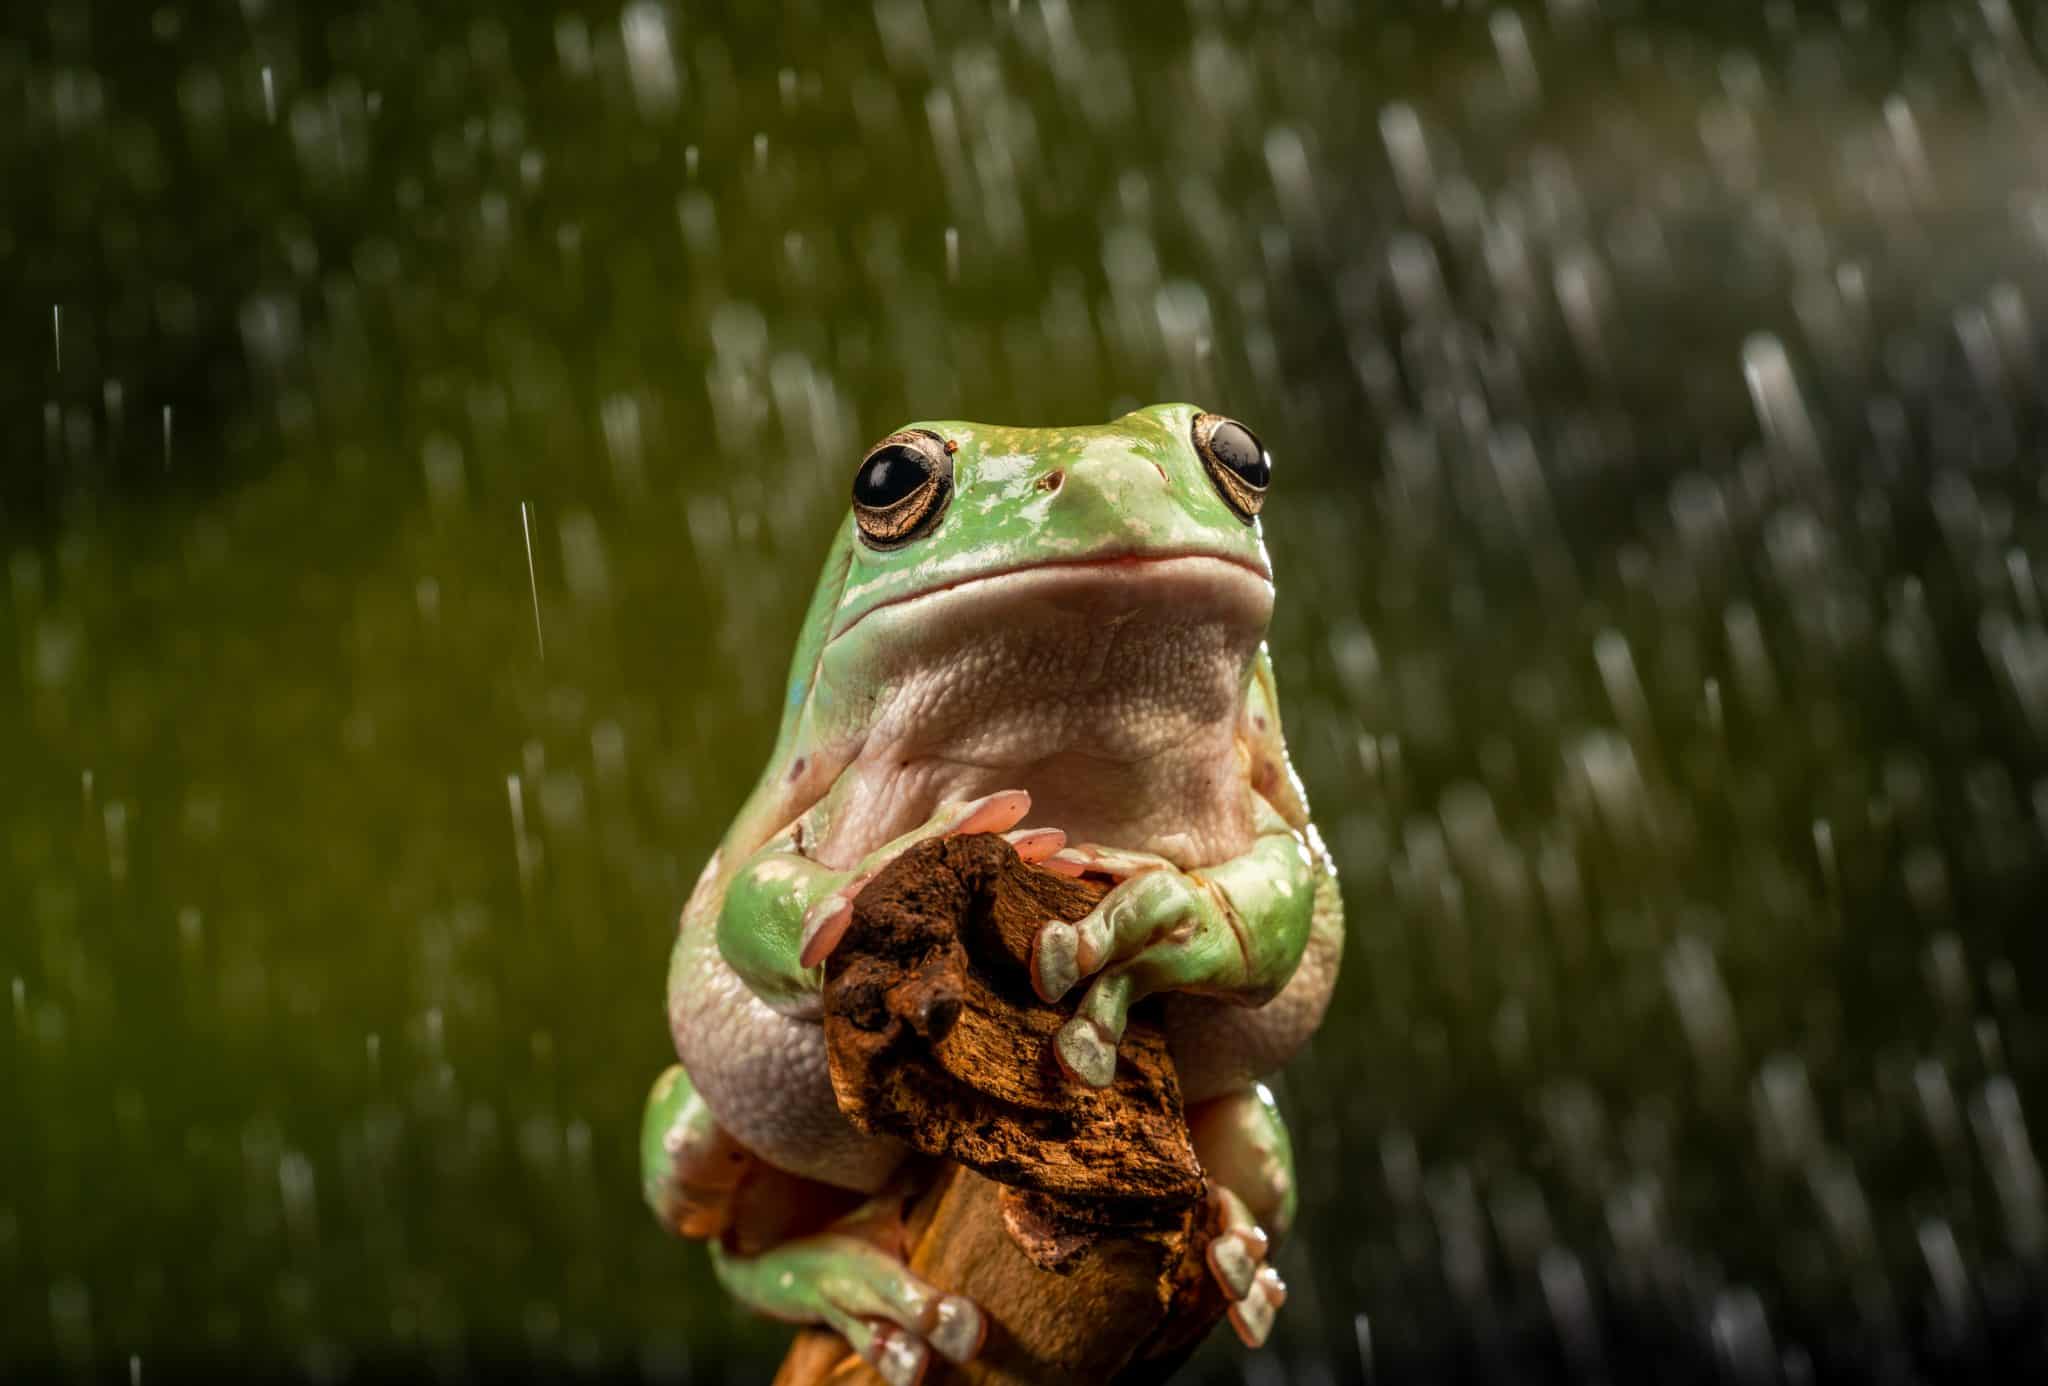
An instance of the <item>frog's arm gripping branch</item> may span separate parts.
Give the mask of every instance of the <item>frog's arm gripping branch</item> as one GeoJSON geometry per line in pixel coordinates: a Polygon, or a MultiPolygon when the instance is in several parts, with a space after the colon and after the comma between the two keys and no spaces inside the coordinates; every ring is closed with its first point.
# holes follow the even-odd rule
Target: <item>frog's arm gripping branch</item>
{"type": "Polygon", "coordinates": [[[1281,992],[1302,959],[1314,917],[1316,857],[1304,836],[1261,796],[1253,796],[1258,837],[1246,852],[1214,867],[1185,872],[1150,854],[1084,847],[1059,853],[1048,863],[1060,869],[1106,874],[1119,881],[1090,914],[1072,925],[1056,921],[1039,930],[1031,960],[1035,988],[1048,1002],[1066,994],[1082,976],[1095,975],[1075,1013],[1056,1039],[1056,1054],[1073,1077],[1105,1087],[1114,1076],[1116,1048],[1134,1003],[1163,991],[1193,992],[1256,1007],[1281,992]]]}
{"type": "Polygon", "coordinates": [[[1042,929],[1033,952],[1033,979],[1041,996],[1056,1000],[1081,978],[1099,972],[1055,1044],[1057,1056],[1073,1076],[1101,1087],[1113,1078],[1116,1049],[1131,1005],[1157,991],[1195,992],[1249,1006],[1261,1006],[1285,989],[1310,951],[1332,967],[1341,943],[1341,910],[1332,863],[1310,823],[1303,790],[1288,761],[1269,652],[1261,648],[1249,672],[1237,737],[1251,791],[1256,840],[1244,854],[1213,867],[1186,873],[1145,855],[1079,847],[1055,855],[1047,864],[1058,869],[1102,871],[1119,882],[1091,915],[1073,926],[1057,923],[1042,929]]]}
{"type": "Polygon", "coordinates": [[[1262,798],[1256,798],[1254,814],[1260,835],[1250,851],[1191,878],[1209,887],[1239,949],[1239,962],[1233,968],[1227,955],[1218,974],[1206,988],[1199,982],[1187,989],[1222,993],[1249,1005],[1261,1004],[1281,991],[1300,963],[1309,934],[1315,891],[1315,859],[1302,835],[1262,798]]]}
{"type": "Polygon", "coordinates": [[[769,1006],[794,1018],[815,1019],[820,1015],[823,962],[851,920],[854,896],[881,868],[907,848],[930,837],[979,832],[1004,832],[1025,861],[1039,860],[1064,845],[1064,835],[1052,830],[1008,831],[1029,812],[1029,795],[1012,789],[973,800],[943,804],[929,821],[874,851],[849,870],[833,870],[804,855],[801,820],[747,859],[728,886],[717,922],[717,942],[725,963],[769,1006]]]}

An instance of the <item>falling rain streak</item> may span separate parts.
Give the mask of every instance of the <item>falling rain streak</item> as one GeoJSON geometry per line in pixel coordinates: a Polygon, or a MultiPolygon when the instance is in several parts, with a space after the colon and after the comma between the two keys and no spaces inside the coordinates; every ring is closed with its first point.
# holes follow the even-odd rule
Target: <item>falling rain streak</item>
{"type": "Polygon", "coordinates": [[[534,564],[529,510],[526,502],[521,501],[520,510],[537,646],[540,657],[545,660],[545,644],[542,625],[536,573],[534,564]]]}

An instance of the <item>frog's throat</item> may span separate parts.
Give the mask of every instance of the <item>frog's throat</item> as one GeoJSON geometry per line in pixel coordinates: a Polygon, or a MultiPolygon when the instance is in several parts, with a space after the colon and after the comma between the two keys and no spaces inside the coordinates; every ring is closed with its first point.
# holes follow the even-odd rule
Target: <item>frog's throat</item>
{"type": "Polygon", "coordinates": [[[1071,559],[1030,561],[984,570],[889,597],[858,611],[833,631],[830,640],[842,638],[875,614],[942,596],[963,594],[979,586],[1027,574],[1072,572],[1078,575],[1097,570],[1105,580],[1114,581],[1120,575],[1136,576],[1143,570],[1164,571],[1162,564],[1180,568],[1217,563],[1242,572],[1231,576],[1241,582],[1247,573],[1265,587],[1268,606],[1271,599],[1272,574],[1261,559],[1238,554],[1191,549],[1184,551],[1112,551],[1071,559]]]}
{"type": "Polygon", "coordinates": [[[1041,755],[1078,747],[1093,732],[1117,744],[1125,732],[1232,719],[1244,695],[1244,681],[1272,614],[1274,585],[1244,563],[1202,555],[1119,563],[1043,564],[938,589],[880,608],[825,645],[810,708],[821,740],[842,736],[860,742],[867,757],[880,745],[899,758],[941,755],[950,760],[988,761],[975,747],[1015,730],[1019,751],[1041,755]]]}

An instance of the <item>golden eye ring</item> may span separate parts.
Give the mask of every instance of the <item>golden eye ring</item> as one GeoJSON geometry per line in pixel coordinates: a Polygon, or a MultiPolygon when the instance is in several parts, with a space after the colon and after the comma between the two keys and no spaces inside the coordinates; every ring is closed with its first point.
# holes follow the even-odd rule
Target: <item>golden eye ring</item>
{"type": "Polygon", "coordinates": [[[901,546],[932,530],[946,508],[952,493],[953,453],[958,445],[926,429],[905,429],[889,435],[870,448],[857,469],[853,484],[853,510],[862,540],[871,547],[884,550],[901,546]]]}
{"type": "Polygon", "coordinates": [[[1271,477],[1271,458],[1255,434],[1243,424],[1220,414],[1202,413],[1195,416],[1191,430],[1193,443],[1215,488],[1227,504],[1245,523],[1250,524],[1261,511],[1271,477]]]}

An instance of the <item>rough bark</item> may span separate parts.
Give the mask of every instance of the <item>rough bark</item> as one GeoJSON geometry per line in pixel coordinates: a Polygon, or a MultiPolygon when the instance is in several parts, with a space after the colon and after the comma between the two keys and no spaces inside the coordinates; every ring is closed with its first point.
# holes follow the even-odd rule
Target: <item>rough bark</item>
{"type": "MultiPolygon", "coordinates": [[[[1030,939],[1045,920],[1080,918],[1106,887],[1023,864],[998,836],[978,836],[930,842],[903,855],[861,892],[850,929],[826,968],[825,1027],[835,1090],[843,1112],[862,1130],[886,1132],[947,1163],[912,1212],[910,1265],[930,1282],[973,1300],[990,1320],[990,1338],[978,1360],[951,1378],[976,1383],[1134,1382],[1163,1379],[1221,1317],[1226,1306],[1201,1264],[1211,1229],[1203,1175],[1188,1138],[1177,1080],[1156,1018],[1141,1007],[1128,1026],[1113,1086],[1097,1091],[1064,1076],[1051,1052],[1052,1039],[1072,1007],[1039,1002],[1027,979],[1030,939]]],[[[785,1361],[776,1386],[878,1381],[835,1335],[806,1329],[785,1361]]]]}

